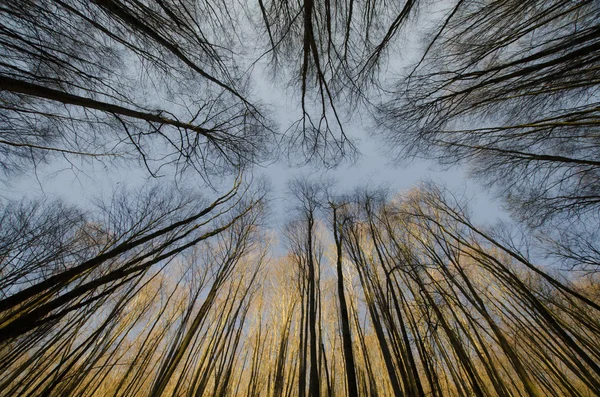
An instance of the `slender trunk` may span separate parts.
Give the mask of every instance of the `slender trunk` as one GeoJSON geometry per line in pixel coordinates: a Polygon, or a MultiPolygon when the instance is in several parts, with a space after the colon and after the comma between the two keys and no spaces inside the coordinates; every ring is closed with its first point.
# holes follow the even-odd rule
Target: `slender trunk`
{"type": "Polygon", "coordinates": [[[342,338],[348,397],[358,397],[358,393],[354,357],[352,345],[352,339],[347,305],[344,288],[344,281],[342,265],[342,244],[341,240],[342,226],[338,224],[337,215],[337,208],[333,206],[333,223],[334,237],[337,254],[336,262],[337,274],[337,286],[340,311],[340,318],[342,330],[342,338]]]}

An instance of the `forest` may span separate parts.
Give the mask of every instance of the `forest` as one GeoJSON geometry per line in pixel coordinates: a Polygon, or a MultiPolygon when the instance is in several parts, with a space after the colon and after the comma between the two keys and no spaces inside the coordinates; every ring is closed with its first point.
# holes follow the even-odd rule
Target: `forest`
{"type": "Polygon", "coordinates": [[[600,396],[600,2],[591,0],[0,0],[0,396],[80,396],[413,397],[600,396]],[[460,168],[480,190],[491,194],[508,217],[475,215],[468,195],[430,179],[398,192],[383,180],[346,186],[329,173],[364,161],[365,141],[378,143],[378,155],[395,167],[398,180],[410,161],[426,161],[443,169],[460,168]],[[65,188],[61,195],[39,194],[30,185],[56,172],[75,181],[83,174],[95,175],[93,200],[79,200],[88,193],[65,188]],[[311,170],[288,178],[283,207],[275,204],[271,180],[260,171],[271,168],[311,170]],[[123,182],[112,184],[111,176],[124,176],[123,182]]]}

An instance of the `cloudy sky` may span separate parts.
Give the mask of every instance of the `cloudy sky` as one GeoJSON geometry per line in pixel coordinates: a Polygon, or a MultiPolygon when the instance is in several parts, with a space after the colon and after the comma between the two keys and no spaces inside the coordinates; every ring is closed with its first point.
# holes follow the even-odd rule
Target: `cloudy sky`
{"type": "MultiPolygon", "coordinates": [[[[465,170],[459,167],[444,169],[432,162],[421,160],[398,164],[373,134],[373,122],[367,113],[357,108],[345,121],[345,131],[353,140],[361,153],[356,162],[345,162],[334,169],[324,169],[318,165],[299,166],[288,162],[284,155],[275,161],[255,166],[254,175],[264,175],[270,181],[272,189],[274,227],[280,226],[285,222],[286,194],[288,181],[294,176],[308,175],[315,179],[328,178],[335,180],[341,192],[351,191],[357,186],[386,187],[392,192],[402,192],[418,185],[421,181],[430,180],[445,186],[460,196],[470,197],[472,213],[479,222],[492,223],[499,218],[506,218],[499,201],[466,176],[465,170]]],[[[100,197],[110,195],[116,188],[123,187],[134,189],[148,183],[174,183],[174,178],[167,173],[159,179],[150,178],[144,169],[130,166],[114,167],[77,160],[70,163],[64,159],[59,158],[47,165],[43,164],[24,175],[11,179],[2,188],[6,197],[16,199],[27,197],[61,198],[67,201],[84,207],[100,197]]],[[[270,117],[278,123],[280,131],[285,131],[288,126],[299,118],[299,88],[290,87],[286,81],[274,79],[268,66],[263,62],[252,68],[252,97],[266,104],[270,117]]],[[[383,73],[391,78],[395,78],[405,66],[415,62],[418,46],[418,37],[403,37],[402,48],[392,48],[390,59],[383,73]]],[[[191,174],[175,182],[181,185],[199,185],[203,190],[210,191],[198,176],[191,174]]],[[[165,104],[160,95],[146,95],[159,108],[165,108],[165,104]]],[[[136,73],[136,66],[131,66],[130,71],[133,77],[136,73]]]]}
{"type": "MultiPolygon", "coordinates": [[[[477,221],[488,224],[506,218],[499,201],[493,198],[493,194],[485,191],[478,183],[467,177],[464,169],[456,166],[446,170],[432,162],[420,160],[400,164],[394,163],[379,141],[369,133],[369,122],[356,118],[346,125],[348,135],[354,138],[361,153],[356,162],[346,162],[334,169],[324,169],[315,165],[299,166],[290,163],[283,157],[276,161],[256,166],[253,172],[256,176],[265,176],[271,183],[274,227],[279,227],[285,222],[288,203],[286,196],[288,181],[296,176],[307,175],[314,179],[327,178],[334,179],[340,192],[348,192],[360,186],[389,188],[390,192],[402,192],[416,186],[421,182],[430,180],[447,187],[459,196],[464,196],[470,200],[470,208],[477,221]]],[[[174,178],[168,175],[156,179],[149,177],[145,169],[128,166],[120,168],[106,167],[96,163],[92,164],[78,160],[69,163],[64,159],[58,158],[50,164],[41,166],[3,186],[4,196],[15,199],[24,197],[53,199],[59,198],[84,207],[101,197],[108,197],[116,188],[123,187],[134,189],[148,183],[174,183],[188,187],[195,184],[202,186],[202,180],[193,174],[174,182],[174,178]]],[[[292,95],[286,95],[286,90],[265,79],[260,84],[258,93],[268,105],[282,127],[296,115],[297,106],[292,95]]],[[[204,186],[205,191],[211,191],[204,186]]]]}

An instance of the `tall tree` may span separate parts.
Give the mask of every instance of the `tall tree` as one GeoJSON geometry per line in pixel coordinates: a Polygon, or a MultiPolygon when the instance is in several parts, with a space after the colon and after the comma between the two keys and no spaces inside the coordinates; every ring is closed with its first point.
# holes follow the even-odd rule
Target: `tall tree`
{"type": "Polygon", "coordinates": [[[351,330],[345,291],[345,285],[343,271],[343,241],[344,236],[343,231],[346,220],[343,214],[340,216],[339,212],[344,209],[339,205],[329,200],[329,204],[332,214],[332,227],[336,252],[337,289],[340,312],[340,320],[342,331],[342,335],[347,387],[349,397],[358,397],[356,373],[356,367],[353,350],[351,330]]]}
{"type": "MultiPolygon", "coordinates": [[[[294,257],[295,264],[299,268],[301,277],[300,282],[303,286],[303,292],[306,296],[305,314],[304,318],[309,350],[309,372],[308,393],[309,397],[320,396],[321,392],[321,371],[319,361],[319,356],[321,336],[318,330],[319,326],[320,300],[319,286],[320,282],[320,266],[321,256],[316,229],[317,211],[320,205],[319,198],[321,192],[318,185],[306,180],[299,179],[290,184],[290,191],[297,201],[299,219],[290,225],[287,233],[291,251],[294,257]]],[[[300,394],[303,395],[302,384],[300,384],[300,394]]]]}

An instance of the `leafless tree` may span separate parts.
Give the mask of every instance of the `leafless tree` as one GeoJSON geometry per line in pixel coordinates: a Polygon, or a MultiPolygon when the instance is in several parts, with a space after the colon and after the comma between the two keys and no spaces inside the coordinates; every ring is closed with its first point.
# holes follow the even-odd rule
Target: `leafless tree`
{"type": "Polygon", "coordinates": [[[51,153],[60,153],[68,157],[133,159],[146,167],[151,174],[159,175],[162,167],[172,164],[177,171],[192,167],[205,177],[226,172],[263,160],[273,131],[271,122],[245,96],[245,77],[237,68],[233,53],[235,20],[229,12],[226,2],[220,5],[189,1],[158,1],[147,3],[132,1],[27,0],[3,2],[1,17],[0,48],[3,58],[0,68],[0,85],[2,101],[0,148],[2,169],[10,173],[23,164],[44,160],[51,153]]]}
{"type": "Polygon", "coordinates": [[[598,129],[598,3],[591,1],[566,2],[533,0],[517,3],[509,1],[454,2],[449,11],[435,28],[420,60],[396,86],[388,101],[381,106],[380,121],[385,128],[385,139],[393,146],[397,156],[423,156],[437,159],[446,164],[459,162],[469,164],[472,174],[503,194],[514,213],[534,226],[548,223],[551,219],[596,216],[598,211],[599,162],[598,129]]]}

